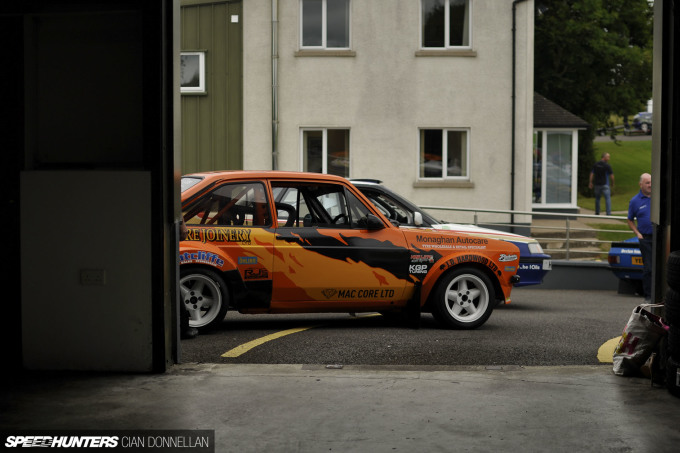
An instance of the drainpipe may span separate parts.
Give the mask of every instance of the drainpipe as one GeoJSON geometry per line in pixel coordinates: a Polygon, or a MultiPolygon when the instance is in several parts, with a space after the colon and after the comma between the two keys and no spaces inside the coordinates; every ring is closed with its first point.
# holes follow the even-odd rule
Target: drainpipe
{"type": "MultiPolygon", "coordinates": [[[[511,203],[510,207],[511,211],[515,211],[515,176],[516,148],[515,144],[516,134],[515,130],[516,126],[516,4],[526,1],[524,0],[513,0],[512,7],[512,92],[511,99],[512,103],[511,124],[511,186],[510,190],[511,198],[511,203]]],[[[511,213],[511,231],[515,232],[514,222],[515,218],[513,213],[511,213]]]]}
{"type": "Polygon", "coordinates": [[[271,0],[272,16],[271,32],[272,36],[271,47],[272,71],[272,170],[278,170],[278,0],[271,0]]]}

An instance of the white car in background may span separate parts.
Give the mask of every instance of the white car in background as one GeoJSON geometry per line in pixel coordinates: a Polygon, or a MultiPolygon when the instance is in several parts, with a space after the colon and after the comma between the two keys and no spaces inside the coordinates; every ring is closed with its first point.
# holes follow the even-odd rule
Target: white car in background
{"type": "Polygon", "coordinates": [[[552,269],[551,256],[544,253],[540,244],[536,239],[512,233],[480,227],[475,225],[450,223],[442,220],[437,220],[413,203],[382,185],[380,180],[364,179],[349,179],[386,217],[402,226],[429,228],[454,231],[508,241],[516,245],[520,250],[520,261],[518,273],[520,280],[515,286],[524,286],[541,284],[545,275],[552,269]]]}

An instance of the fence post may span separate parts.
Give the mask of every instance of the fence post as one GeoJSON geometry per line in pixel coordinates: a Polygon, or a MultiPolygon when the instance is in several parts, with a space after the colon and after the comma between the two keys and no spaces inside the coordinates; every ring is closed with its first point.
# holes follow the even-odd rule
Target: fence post
{"type": "Polygon", "coordinates": [[[570,220],[568,216],[566,219],[566,260],[570,260],[570,220]]]}

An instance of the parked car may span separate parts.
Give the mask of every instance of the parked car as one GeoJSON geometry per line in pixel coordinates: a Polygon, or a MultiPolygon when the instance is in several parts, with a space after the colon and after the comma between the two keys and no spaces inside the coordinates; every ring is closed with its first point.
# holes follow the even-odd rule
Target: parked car
{"type": "Polygon", "coordinates": [[[627,123],[627,120],[624,124],[624,135],[642,134],[647,135],[652,135],[652,112],[640,112],[633,117],[632,124],[627,123]]]}
{"type": "Polygon", "coordinates": [[[189,236],[179,246],[181,303],[190,313],[190,327],[206,330],[222,322],[227,310],[249,313],[359,312],[404,313],[411,320],[419,318],[421,312],[431,312],[440,323],[449,328],[473,329],[484,324],[497,304],[510,302],[512,286],[518,282],[519,249],[511,243],[477,235],[449,231],[400,228],[391,223],[357,188],[344,178],[315,173],[230,171],[193,174],[182,177],[182,209],[189,236]],[[286,196],[279,201],[275,195],[286,196]]]}
{"type": "Polygon", "coordinates": [[[608,256],[608,261],[610,268],[616,277],[628,283],[635,289],[638,294],[643,294],[642,289],[642,280],[643,262],[639,246],[639,241],[637,237],[633,237],[626,240],[612,243],[608,256]]]}
{"type": "Polygon", "coordinates": [[[520,249],[520,260],[518,274],[521,278],[514,286],[521,286],[536,285],[542,283],[545,276],[552,268],[551,256],[544,253],[540,244],[536,239],[512,233],[470,225],[450,223],[442,220],[437,220],[426,212],[408,200],[384,186],[379,180],[367,179],[351,179],[352,183],[377,206],[384,215],[401,226],[410,227],[430,228],[455,231],[461,233],[469,233],[502,240],[512,243],[520,249]]]}

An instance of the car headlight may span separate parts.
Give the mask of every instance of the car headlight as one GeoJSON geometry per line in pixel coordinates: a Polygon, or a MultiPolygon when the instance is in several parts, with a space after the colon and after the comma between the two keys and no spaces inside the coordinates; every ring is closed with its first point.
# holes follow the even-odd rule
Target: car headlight
{"type": "Polygon", "coordinates": [[[530,253],[535,254],[543,254],[543,250],[539,242],[533,242],[528,244],[528,246],[530,253]]]}

